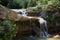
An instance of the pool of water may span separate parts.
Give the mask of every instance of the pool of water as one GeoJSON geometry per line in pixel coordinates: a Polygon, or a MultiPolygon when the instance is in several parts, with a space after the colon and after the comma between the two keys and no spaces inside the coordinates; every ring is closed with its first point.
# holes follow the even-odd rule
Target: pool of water
{"type": "Polygon", "coordinates": [[[14,40],[60,40],[60,38],[52,38],[54,37],[50,38],[45,38],[33,37],[32,36],[28,37],[20,36],[22,37],[20,37],[14,40]]]}

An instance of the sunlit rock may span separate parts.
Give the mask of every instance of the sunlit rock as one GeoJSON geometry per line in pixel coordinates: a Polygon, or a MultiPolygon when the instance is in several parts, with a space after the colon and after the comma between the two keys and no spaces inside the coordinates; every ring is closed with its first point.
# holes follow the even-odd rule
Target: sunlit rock
{"type": "Polygon", "coordinates": [[[60,38],[60,35],[56,35],[54,36],[52,37],[54,38],[60,38]]]}

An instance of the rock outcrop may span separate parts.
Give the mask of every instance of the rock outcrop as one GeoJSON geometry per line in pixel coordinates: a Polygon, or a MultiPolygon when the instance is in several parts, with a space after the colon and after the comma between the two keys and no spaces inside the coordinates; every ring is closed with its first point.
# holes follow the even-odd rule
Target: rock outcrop
{"type": "MultiPolygon", "coordinates": [[[[22,34],[27,34],[32,32],[30,31],[33,30],[34,31],[35,30],[36,33],[37,31],[37,30],[34,29],[34,30],[33,29],[33,27],[30,26],[32,26],[32,22],[39,20],[36,18],[38,17],[34,17],[26,16],[27,17],[22,16],[18,16],[18,13],[7,8],[1,5],[0,6],[0,20],[8,19],[11,20],[15,21],[17,25],[18,29],[17,34],[21,35],[22,34]],[[32,28],[32,29],[29,29],[31,28],[32,28]]],[[[37,28],[39,29],[38,26],[37,28]]],[[[38,34],[39,33],[37,33],[37,34],[38,34]]]]}

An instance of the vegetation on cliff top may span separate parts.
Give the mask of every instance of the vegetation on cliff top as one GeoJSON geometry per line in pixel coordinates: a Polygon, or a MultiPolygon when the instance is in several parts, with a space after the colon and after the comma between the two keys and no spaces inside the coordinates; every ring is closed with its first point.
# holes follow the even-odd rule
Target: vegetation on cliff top
{"type": "MultiPolygon", "coordinates": [[[[12,8],[15,8],[15,9],[21,9],[22,8],[30,9],[34,11],[37,11],[38,10],[39,11],[41,8],[43,10],[46,11],[46,20],[49,21],[51,25],[52,24],[52,25],[59,26],[60,23],[60,0],[0,0],[0,3],[2,5],[12,9],[12,8]]],[[[0,37],[2,40],[8,40],[10,36],[11,39],[14,36],[15,32],[14,30],[15,30],[15,27],[16,25],[13,27],[14,23],[11,24],[12,21],[9,20],[3,20],[3,21],[1,21],[1,25],[0,25],[2,29],[0,29],[1,31],[4,31],[0,33],[2,35],[2,38],[0,37]],[[7,33],[8,30],[9,34],[7,33]],[[7,28],[7,30],[5,28],[7,28]],[[14,31],[13,33],[12,31],[14,31]],[[3,35],[3,34],[5,34],[3,35]],[[3,39],[3,38],[5,38],[3,39]],[[7,22],[6,22],[7,21],[7,22]],[[5,28],[4,27],[5,27],[5,28]],[[14,29],[14,30],[13,30],[14,29]],[[12,35],[12,36],[11,36],[12,35]],[[8,38],[8,39],[7,38],[8,38]]]]}

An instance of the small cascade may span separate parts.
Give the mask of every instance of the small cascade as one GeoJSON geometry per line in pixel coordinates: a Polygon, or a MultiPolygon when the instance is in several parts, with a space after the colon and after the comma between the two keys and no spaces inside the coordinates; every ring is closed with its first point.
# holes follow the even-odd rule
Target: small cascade
{"type": "Polygon", "coordinates": [[[46,38],[52,36],[49,34],[48,33],[47,21],[40,17],[37,19],[39,19],[40,27],[40,38],[46,38]]]}
{"type": "Polygon", "coordinates": [[[21,10],[20,12],[21,16],[27,16],[25,10],[21,10]]]}
{"type": "Polygon", "coordinates": [[[25,16],[23,17],[27,16],[26,13],[26,9],[12,9],[10,10],[14,11],[18,13],[18,16],[25,16]]]}
{"type": "MultiPolygon", "coordinates": [[[[41,17],[37,17],[36,19],[38,19],[40,24],[40,38],[46,38],[51,36],[48,32],[47,21],[45,20],[41,17]]],[[[17,12],[18,12],[18,16],[23,16],[29,18],[30,19],[35,17],[31,17],[27,16],[26,11],[27,10],[13,10],[17,12]]],[[[32,38],[33,38],[32,33],[32,31],[30,31],[31,33],[29,37],[32,38]]],[[[31,26],[30,30],[32,30],[31,23],[31,19],[30,22],[30,28],[31,26]]],[[[42,13],[44,13],[43,10],[42,13]]]]}

